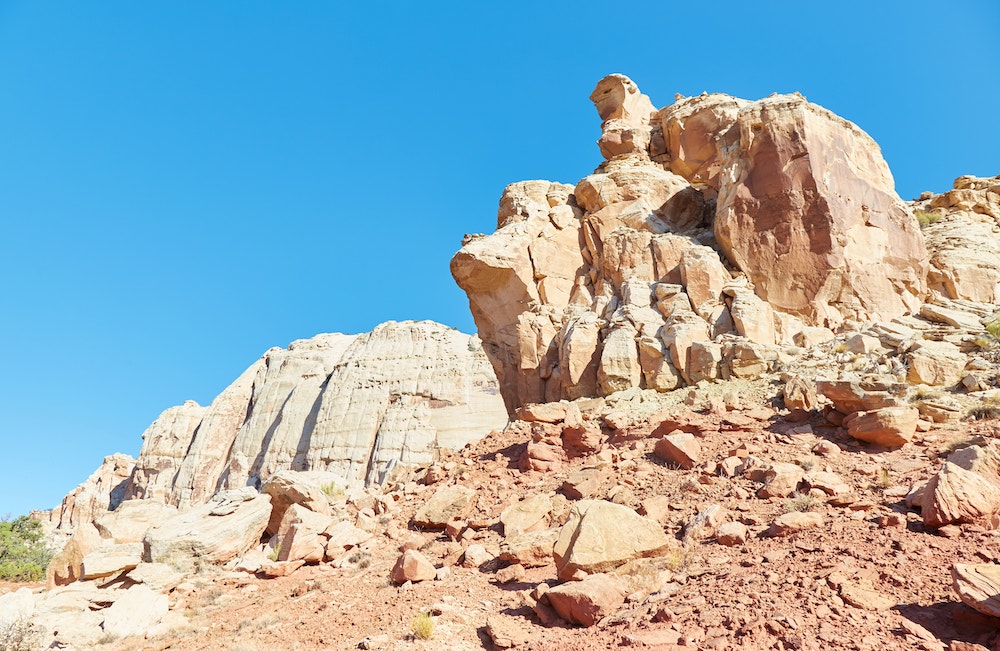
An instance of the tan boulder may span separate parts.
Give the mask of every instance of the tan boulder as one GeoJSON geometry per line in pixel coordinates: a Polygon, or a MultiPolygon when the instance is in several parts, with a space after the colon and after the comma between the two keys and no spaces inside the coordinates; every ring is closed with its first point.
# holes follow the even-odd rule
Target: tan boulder
{"type": "Polygon", "coordinates": [[[888,407],[867,412],[857,412],[847,417],[844,422],[850,436],[859,440],[886,447],[899,447],[909,442],[915,435],[919,413],[918,409],[907,407],[888,407]]]}
{"type": "Polygon", "coordinates": [[[907,355],[908,370],[907,380],[914,384],[924,384],[934,386],[949,386],[959,383],[969,359],[953,344],[945,341],[923,341],[907,355]]]}
{"type": "Polygon", "coordinates": [[[742,522],[729,522],[720,525],[716,531],[716,539],[719,544],[726,546],[737,546],[745,544],[749,536],[749,530],[742,522]]]}
{"type": "Polygon", "coordinates": [[[606,574],[598,574],[586,577],[583,581],[574,581],[549,589],[544,595],[559,615],[568,622],[588,627],[592,626],[605,617],[615,612],[624,602],[626,595],[626,587],[622,581],[606,574]]]}
{"type": "Polygon", "coordinates": [[[1000,566],[992,563],[984,564],[968,564],[956,563],[952,568],[953,587],[962,602],[981,613],[994,618],[1000,618],[1000,566]]]}
{"type": "Polygon", "coordinates": [[[864,389],[859,382],[850,380],[819,380],[816,384],[818,392],[830,400],[838,411],[845,415],[860,411],[875,410],[899,405],[899,401],[887,392],[864,389]]]}
{"type": "Polygon", "coordinates": [[[974,471],[966,469],[947,460],[936,475],[932,476],[925,486],[919,499],[924,525],[928,527],[939,527],[953,523],[974,522],[984,519],[1000,511],[1000,487],[995,478],[989,479],[974,471]]]}
{"type": "Polygon", "coordinates": [[[656,441],[654,452],[655,456],[669,463],[676,464],[682,468],[689,469],[701,462],[701,447],[694,435],[679,431],[675,431],[656,441]]]}
{"type": "Polygon", "coordinates": [[[177,508],[154,500],[125,500],[115,510],[97,517],[94,523],[102,538],[111,540],[117,543],[124,543],[141,542],[147,529],[168,519],[178,513],[177,508]]]}
{"type": "Polygon", "coordinates": [[[475,507],[477,494],[474,490],[460,485],[440,487],[426,503],[419,508],[413,518],[413,522],[416,526],[439,529],[443,529],[450,521],[466,519],[475,507]]]}
{"type": "Polygon", "coordinates": [[[285,511],[275,534],[278,544],[278,561],[302,560],[308,563],[316,563],[323,560],[327,541],[326,530],[333,525],[332,518],[328,515],[320,514],[300,504],[292,504],[285,511]]]}
{"type": "Polygon", "coordinates": [[[660,525],[639,515],[629,508],[606,501],[583,500],[575,503],[553,549],[553,554],[560,578],[564,580],[575,577],[582,573],[591,574],[610,570],[632,559],[662,554],[674,544],[664,533],[660,525]]]}
{"type": "Polygon", "coordinates": [[[547,494],[535,494],[527,497],[510,506],[501,513],[500,520],[504,527],[504,536],[508,538],[531,532],[547,529],[551,523],[552,500],[547,494]]]}
{"type": "Polygon", "coordinates": [[[642,369],[639,358],[639,353],[635,339],[637,335],[636,329],[626,322],[613,328],[603,342],[603,347],[598,374],[599,391],[603,395],[608,395],[634,387],[639,387],[642,379],[642,369]]]}
{"type": "Polygon", "coordinates": [[[86,580],[104,577],[123,572],[134,568],[142,561],[143,551],[143,545],[140,541],[135,543],[126,543],[103,546],[91,552],[84,557],[82,565],[83,571],[81,579],[86,580]]]}
{"type": "Polygon", "coordinates": [[[62,530],[68,530],[84,524],[90,525],[94,519],[115,508],[126,498],[127,486],[136,464],[136,460],[126,454],[115,454],[105,457],[100,467],[83,482],[64,497],[60,505],[53,510],[48,518],[62,530]]]}
{"type": "Polygon", "coordinates": [[[757,493],[758,497],[765,499],[775,497],[787,497],[796,492],[799,485],[803,480],[805,472],[801,467],[795,464],[777,462],[772,464],[764,471],[763,476],[764,485],[757,493]]]}
{"type": "Polygon", "coordinates": [[[923,239],[915,219],[894,191],[892,177],[876,143],[858,127],[807,101],[799,95],[776,95],[740,108],[735,125],[726,135],[715,227],[716,237],[724,254],[751,278],[757,294],[776,309],[799,316],[809,325],[837,326],[845,319],[890,319],[918,309],[924,291],[927,266],[923,239]]]}
{"type": "Polygon", "coordinates": [[[399,558],[390,573],[390,577],[393,582],[400,584],[410,581],[415,582],[434,580],[436,573],[436,569],[429,559],[417,550],[407,549],[399,558]]]}
{"type": "Polygon", "coordinates": [[[164,562],[182,571],[193,571],[207,564],[221,564],[238,557],[257,544],[265,530],[271,513],[270,496],[264,495],[252,497],[245,492],[230,491],[219,495],[216,500],[173,517],[159,525],[148,529],[143,540],[144,547],[143,560],[147,562],[164,562]]]}
{"type": "Polygon", "coordinates": [[[789,378],[785,384],[783,391],[785,406],[790,410],[814,411],[818,405],[818,400],[816,386],[815,382],[797,375],[789,378]]]}
{"type": "Polygon", "coordinates": [[[784,537],[792,535],[807,529],[815,528],[824,525],[825,519],[821,513],[811,512],[791,512],[778,517],[772,524],[768,531],[769,535],[775,537],[784,537]]]}
{"type": "MultiPolygon", "coordinates": [[[[327,515],[331,513],[329,501],[320,484],[307,474],[288,470],[280,470],[267,480],[261,487],[261,492],[271,496],[272,511],[267,528],[267,532],[272,535],[277,533],[287,510],[293,505],[298,505],[318,514],[327,515]]],[[[333,484],[342,490],[335,480],[333,484]]]]}
{"type": "Polygon", "coordinates": [[[552,554],[554,546],[559,536],[560,530],[555,528],[546,530],[528,533],[506,538],[503,543],[500,552],[500,559],[512,564],[517,564],[527,567],[543,567],[552,562],[553,558],[552,554]]]}
{"type": "Polygon", "coordinates": [[[81,579],[83,575],[83,559],[102,544],[102,539],[96,528],[87,522],[76,527],[74,531],[62,549],[54,555],[46,569],[46,580],[47,588],[51,590],[58,586],[67,585],[81,579]]]}

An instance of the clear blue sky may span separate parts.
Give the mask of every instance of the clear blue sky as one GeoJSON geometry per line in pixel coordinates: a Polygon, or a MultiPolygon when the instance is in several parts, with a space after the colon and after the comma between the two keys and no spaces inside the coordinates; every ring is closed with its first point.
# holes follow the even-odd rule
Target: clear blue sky
{"type": "Polygon", "coordinates": [[[497,201],[505,183],[542,178],[574,183],[598,164],[599,120],[587,96],[606,73],[625,72],[661,107],[677,93],[724,92],[751,99],[794,90],[862,126],[881,144],[903,198],[946,189],[958,174],[1000,174],[1000,83],[1000,6],[994,0],[938,2],[632,2],[183,2],[12,2],[0,0],[0,340],[6,345],[0,387],[0,515],[53,506],[112,452],[139,453],[141,431],[165,408],[191,398],[205,404],[268,348],[322,332],[360,332],[388,319],[432,319],[472,332],[466,299],[450,278],[448,263],[464,233],[493,231],[497,201]]]}

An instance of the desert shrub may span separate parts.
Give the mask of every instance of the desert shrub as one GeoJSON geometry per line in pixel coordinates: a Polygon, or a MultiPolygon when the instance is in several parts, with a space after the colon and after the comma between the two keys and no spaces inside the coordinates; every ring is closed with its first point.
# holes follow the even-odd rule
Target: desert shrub
{"type": "Polygon", "coordinates": [[[14,581],[39,581],[44,577],[46,567],[53,556],[41,540],[42,536],[41,524],[24,515],[12,520],[7,517],[0,521],[0,579],[14,581]]]}
{"type": "Polygon", "coordinates": [[[321,486],[321,491],[329,497],[333,497],[338,496],[344,493],[343,488],[333,481],[326,483],[321,486]]]}
{"type": "Polygon", "coordinates": [[[881,468],[876,479],[876,486],[884,490],[892,487],[894,483],[890,473],[886,468],[881,468]]]}
{"type": "Polygon", "coordinates": [[[7,651],[33,651],[40,648],[41,642],[39,633],[27,619],[22,618],[14,620],[0,627],[0,649],[7,651]]]}
{"type": "Polygon", "coordinates": [[[415,638],[426,640],[432,638],[435,624],[433,617],[430,613],[421,613],[413,618],[411,625],[412,632],[415,638]]]}
{"type": "Polygon", "coordinates": [[[917,210],[914,214],[921,228],[928,226],[937,222],[943,217],[940,214],[932,212],[917,210]]]}
{"type": "Polygon", "coordinates": [[[995,339],[1000,339],[1000,316],[999,316],[986,324],[985,328],[988,334],[992,336],[995,339]]]}
{"type": "Polygon", "coordinates": [[[795,512],[807,512],[820,505],[820,500],[814,496],[808,493],[794,493],[790,498],[782,502],[782,508],[786,513],[795,512]]]}

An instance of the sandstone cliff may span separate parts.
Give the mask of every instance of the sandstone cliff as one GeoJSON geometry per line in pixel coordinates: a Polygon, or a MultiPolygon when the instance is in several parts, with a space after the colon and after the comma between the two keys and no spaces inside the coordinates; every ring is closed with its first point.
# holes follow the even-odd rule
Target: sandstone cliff
{"type": "Polygon", "coordinates": [[[477,339],[433,322],[382,323],[371,332],[358,335],[325,334],[268,351],[206,407],[191,401],[163,412],[144,432],[142,450],[134,465],[112,456],[90,480],[69,495],[51,518],[67,526],[85,522],[124,499],[152,499],[185,508],[204,503],[219,490],[259,485],[280,470],[324,471],[326,480],[348,489],[383,481],[394,467],[432,463],[440,448],[457,449],[505,423],[507,418],[492,369],[477,339]]]}
{"type": "Polygon", "coordinates": [[[574,186],[537,180],[511,184],[502,195],[495,234],[469,237],[451,262],[453,277],[466,292],[485,348],[493,361],[508,410],[524,404],[607,394],[631,387],[667,390],[703,379],[754,375],[778,358],[777,346],[828,338],[844,321],[887,320],[918,310],[926,292],[927,258],[923,237],[909,206],[895,194],[891,175],[876,143],[859,128],[797,95],[773,96],[754,103],[720,94],[681,99],[659,111],[628,77],[612,75],[600,81],[591,97],[603,122],[599,146],[605,162],[574,186]]]}

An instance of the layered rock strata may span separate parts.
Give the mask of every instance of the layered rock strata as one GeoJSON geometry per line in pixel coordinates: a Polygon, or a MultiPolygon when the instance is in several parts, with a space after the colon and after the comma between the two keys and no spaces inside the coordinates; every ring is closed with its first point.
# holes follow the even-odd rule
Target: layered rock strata
{"type": "MultiPolygon", "coordinates": [[[[281,470],[312,471],[320,485],[327,482],[341,490],[382,482],[395,467],[431,464],[440,448],[456,449],[505,424],[507,417],[492,369],[477,339],[434,322],[385,322],[369,333],[357,335],[325,334],[268,351],[207,407],[190,401],[166,410],[146,429],[138,461],[116,476],[114,499],[150,499],[185,508],[207,502],[218,491],[251,485],[257,487],[281,470]]],[[[83,506],[83,496],[95,492],[88,484],[70,495],[52,517],[68,525],[88,521],[109,507],[108,489],[100,504],[83,506]]],[[[88,482],[108,485],[104,469],[88,482]]]]}
{"type": "Polygon", "coordinates": [[[774,96],[754,103],[720,94],[681,99],[658,112],[627,76],[611,75],[600,82],[591,97],[603,122],[599,146],[606,161],[574,186],[544,181],[525,181],[508,186],[501,197],[496,232],[488,236],[469,236],[450,264],[454,278],[466,292],[486,351],[494,365],[508,410],[526,404],[609,394],[632,386],[667,391],[685,384],[731,376],[746,377],[768,371],[777,359],[775,348],[851,320],[890,319],[918,309],[926,289],[926,253],[921,233],[909,207],[894,194],[892,177],[877,145],[861,129],[796,95],[774,96]]]}

